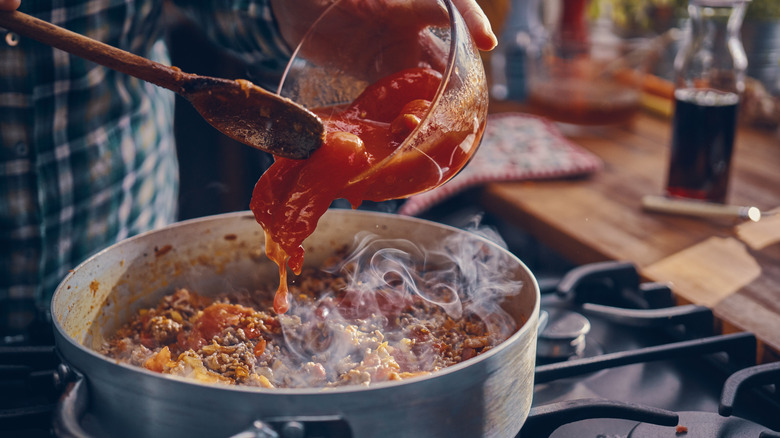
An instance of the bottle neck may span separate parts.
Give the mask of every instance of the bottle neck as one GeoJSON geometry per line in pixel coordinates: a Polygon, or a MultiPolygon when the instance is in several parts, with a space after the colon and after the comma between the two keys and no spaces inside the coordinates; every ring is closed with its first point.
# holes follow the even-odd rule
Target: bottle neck
{"type": "Polygon", "coordinates": [[[675,60],[676,82],[677,88],[708,88],[740,94],[744,89],[744,78],[747,65],[747,59],[741,39],[740,33],[745,10],[745,3],[736,1],[731,4],[710,5],[692,1],[688,8],[690,23],[687,39],[675,60]]]}
{"type": "Polygon", "coordinates": [[[563,0],[562,7],[561,17],[559,25],[559,33],[563,43],[578,44],[586,44],[589,38],[589,33],[586,13],[586,9],[588,4],[588,0],[563,0]]]}
{"type": "Polygon", "coordinates": [[[702,38],[715,44],[725,45],[735,40],[740,40],[740,33],[745,11],[745,3],[740,2],[729,6],[709,6],[697,4],[693,4],[689,5],[688,10],[691,21],[692,31],[693,37],[702,38]]]}
{"type": "Polygon", "coordinates": [[[543,31],[543,24],[541,20],[541,4],[542,0],[512,0],[510,4],[510,9],[506,25],[509,32],[514,33],[519,31],[526,32],[538,32],[543,31]]]}

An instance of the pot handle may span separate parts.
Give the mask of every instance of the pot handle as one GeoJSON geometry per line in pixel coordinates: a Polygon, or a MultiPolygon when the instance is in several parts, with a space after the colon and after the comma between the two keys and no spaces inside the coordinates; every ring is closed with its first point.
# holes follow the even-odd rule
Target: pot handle
{"type": "Polygon", "coordinates": [[[353,437],[350,426],[343,418],[336,416],[291,416],[270,418],[263,420],[256,420],[249,428],[229,438],[300,438],[330,436],[345,438],[353,437]]]}
{"type": "Polygon", "coordinates": [[[255,420],[249,429],[246,430],[234,435],[229,438],[280,438],[279,434],[272,428],[266,424],[261,421],[255,420]]]}
{"type": "Polygon", "coordinates": [[[58,368],[57,373],[65,389],[55,409],[53,416],[53,429],[55,436],[62,438],[88,438],[91,436],[80,425],[81,419],[86,412],[87,406],[88,395],[85,377],[80,373],[76,371],[64,364],[60,364],[58,368]]]}

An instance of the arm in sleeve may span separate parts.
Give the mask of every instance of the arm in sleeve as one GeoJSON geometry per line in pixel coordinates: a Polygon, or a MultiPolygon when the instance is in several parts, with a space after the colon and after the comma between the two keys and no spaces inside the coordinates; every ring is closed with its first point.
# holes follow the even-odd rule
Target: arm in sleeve
{"type": "Polygon", "coordinates": [[[286,65],[292,52],[285,42],[280,33],[271,9],[270,0],[204,0],[200,1],[184,0],[174,0],[174,4],[202,28],[210,40],[237,56],[246,63],[252,65],[260,64],[271,69],[279,69],[286,65]]]}

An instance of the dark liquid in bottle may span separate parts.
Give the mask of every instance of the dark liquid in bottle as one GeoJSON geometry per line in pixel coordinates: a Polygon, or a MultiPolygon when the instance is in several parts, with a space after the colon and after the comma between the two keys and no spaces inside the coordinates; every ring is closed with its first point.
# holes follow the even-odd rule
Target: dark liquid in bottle
{"type": "Polygon", "coordinates": [[[670,163],[666,190],[668,195],[673,196],[698,199],[714,202],[725,202],[726,198],[737,119],[738,95],[709,89],[680,89],[675,92],[676,104],[673,124],[670,163]]]}

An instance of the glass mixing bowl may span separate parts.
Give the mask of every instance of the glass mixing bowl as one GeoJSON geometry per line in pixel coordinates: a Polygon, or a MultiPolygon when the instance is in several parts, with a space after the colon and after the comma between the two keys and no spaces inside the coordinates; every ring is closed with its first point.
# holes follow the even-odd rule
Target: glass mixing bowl
{"type": "Polygon", "coordinates": [[[645,66],[625,66],[626,62],[646,51],[641,42],[616,40],[573,42],[553,40],[546,45],[541,55],[531,62],[529,70],[528,103],[530,111],[560,122],[581,125],[602,125],[623,124],[631,121],[640,109],[641,87],[645,66]]]}
{"type": "Polygon", "coordinates": [[[368,86],[379,79],[407,68],[429,67],[438,71],[443,78],[427,113],[398,148],[349,181],[347,198],[377,201],[402,198],[432,189],[446,182],[465,166],[478,148],[485,127],[488,104],[487,84],[481,59],[462,18],[449,0],[410,2],[406,0],[340,0],[325,10],[309,29],[296,49],[279,85],[278,93],[312,110],[343,107],[351,102],[368,86]],[[429,24],[421,28],[409,25],[419,19],[429,24]]]}
{"type": "Polygon", "coordinates": [[[611,24],[603,19],[589,19],[587,13],[589,2],[585,0],[564,0],[560,5],[555,24],[551,24],[546,40],[536,55],[529,60],[528,83],[528,105],[530,111],[557,121],[579,125],[607,125],[628,123],[640,109],[642,80],[651,46],[646,38],[624,38],[614,32],[611,24]]]}

